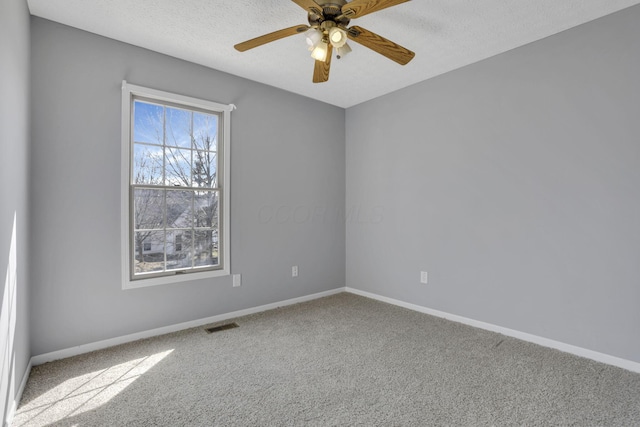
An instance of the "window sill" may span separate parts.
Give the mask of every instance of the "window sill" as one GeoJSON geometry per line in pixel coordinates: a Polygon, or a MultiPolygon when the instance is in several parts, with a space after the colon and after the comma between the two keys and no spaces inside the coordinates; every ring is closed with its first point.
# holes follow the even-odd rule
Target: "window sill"
{"type": "Polygon", "coordinates": [[[225,269],[221,270],[205,271],[195,273],[179,274],[168,276],[156,277],[144,279],[132,280],[128,278],[124,279],[122,286],[123,290],[135,289],[153,286],[180,283],[190,281],[214,278],[219,277],[229,276],[230,272],[225,269]]]}

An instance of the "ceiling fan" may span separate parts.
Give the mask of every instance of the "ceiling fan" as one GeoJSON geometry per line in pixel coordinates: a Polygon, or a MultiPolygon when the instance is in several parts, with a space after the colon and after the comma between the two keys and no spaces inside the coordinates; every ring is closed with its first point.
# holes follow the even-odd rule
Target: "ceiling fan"
{"type": "Polygon", "coordinates": [[[349,2],[345,0],[291,0],[307,11],[309,25],[298,25],[273,32],[235,45],[235,49],[241,52],[296,34],[305,33],[307,37],[307,43],[312,56],[315,60],[313,79],[314,84],[328,81],[332,54],[335,47],[338,60],[352,50],[347,43],[347,39],[354,41],[404,66],[415,57],[415,53],[393,42],[359,26],[348,27],[351,20],[411,0],[353,0],[349,2]]]}

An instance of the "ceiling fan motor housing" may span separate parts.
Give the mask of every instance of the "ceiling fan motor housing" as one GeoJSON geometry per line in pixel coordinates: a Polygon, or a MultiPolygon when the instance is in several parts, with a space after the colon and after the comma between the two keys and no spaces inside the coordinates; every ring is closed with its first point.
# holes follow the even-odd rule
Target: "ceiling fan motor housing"
{"type": "Polygon", "coordinates": [[[342,13],[342,6],[348,3],[344,0],[317,0],[316,3],[323,8],[322,9],[321,14],[310,12],[308,15],[308,21],[311,27],[318,28],[327,29],[333,26],[341,26],[345,27],[349,24],[350,19],[342,13]],[[330,23],[336,24],[332,26],[330,23]]]}

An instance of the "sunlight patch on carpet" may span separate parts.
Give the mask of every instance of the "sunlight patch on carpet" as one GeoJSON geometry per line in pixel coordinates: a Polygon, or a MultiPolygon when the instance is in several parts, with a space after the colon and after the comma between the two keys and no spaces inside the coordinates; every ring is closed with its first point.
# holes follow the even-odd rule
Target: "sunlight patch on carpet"
{"type": "Polygon", "coordinates": [[[27,403],[20,408],[14,419],[13,426],[32,425],[45,425],[78,415],[98,408],[108,402],[171,353],[173,349],[133,360],[69,379],[53,387],[47,392],[27,403]]]}

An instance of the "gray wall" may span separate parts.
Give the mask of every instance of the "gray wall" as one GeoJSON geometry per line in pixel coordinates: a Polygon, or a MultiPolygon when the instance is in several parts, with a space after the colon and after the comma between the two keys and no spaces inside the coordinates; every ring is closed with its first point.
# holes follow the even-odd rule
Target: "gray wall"
{"type": "Polygon", "coordinates": [[[290,93],[37,18],[32,18],[32,89],[34,93],[32,115],[32,260],[32,341],[32,354],[40,354],[91,342],[342,287],[345,283],[345,226],[336,213],[345,210],[345,110],[290,93]],[[120,160],[121,80],[136,84],[224,103],[235,103],[239,109],[232,113],[232,224],[232,272],[242,274],[242,287],[233,289],[230,277],[123,291],[120,282],[120,160]],[[292,280],[290,268],[299,265],[300,277],[292,280]]]}
{"type": "Polygon", "coordinates": [[[640,5],[623,11],[347,110],[347,209],[379,213],[347,221],[347,286],[640,362],[640,196],[640,5]],[[419,271],[429,270],[429,285],[419,284],[419,271]]]}
{"type": "Polygon", "coordinates": [[[3,424],[28,365],[30,356],[29,341],[29,330],[27,257],[28,237],[28,164],[29,142],[29,65],[30,59],[29,38],[29,13],[25,0],[2,0],[0,4],[0,263],[2,276],[0,280],[0,424],[3,424]],[[14,220],[16,229],[15,240],[13,238],[14,220]],[[15,259],[15,264],[9,261],[15,259]]]}

